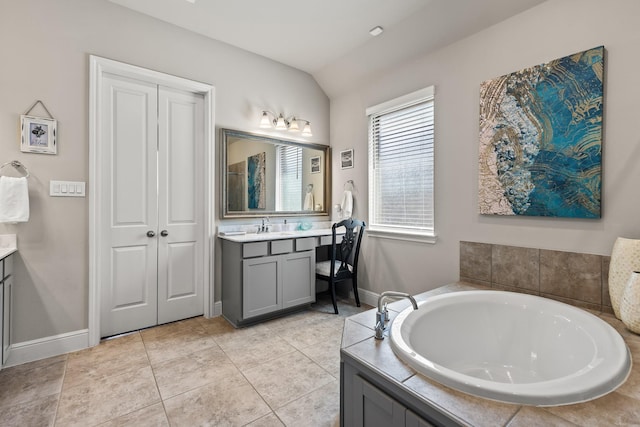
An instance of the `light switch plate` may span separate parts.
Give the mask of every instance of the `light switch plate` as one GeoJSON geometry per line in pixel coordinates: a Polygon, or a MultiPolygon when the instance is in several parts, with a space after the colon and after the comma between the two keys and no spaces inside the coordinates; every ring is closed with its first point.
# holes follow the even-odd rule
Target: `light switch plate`
{"type": "Polygon", "coordinates": [[[67,181],[58,181],[50,180],[50,196],[55,197],[85,197],[85,189],[86,185],[85,182],[67,181]]]}

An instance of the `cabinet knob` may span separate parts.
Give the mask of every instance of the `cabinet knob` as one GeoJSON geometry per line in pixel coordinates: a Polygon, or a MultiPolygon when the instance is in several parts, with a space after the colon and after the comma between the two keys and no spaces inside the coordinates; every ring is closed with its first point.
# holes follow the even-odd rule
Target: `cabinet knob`
{"type": "Polygon", "coordinates": [[[151,230],[150,230],[146,233],[147,237],[151,238],[155,236],[155,232],[151,230]]]}
{"type": "Polygon", "coordinates": [[[167,230],[162,230],[160,234],[161,234],[161,236],[165,237],[169,235],[167,234],[169,234],[167,230]]]}

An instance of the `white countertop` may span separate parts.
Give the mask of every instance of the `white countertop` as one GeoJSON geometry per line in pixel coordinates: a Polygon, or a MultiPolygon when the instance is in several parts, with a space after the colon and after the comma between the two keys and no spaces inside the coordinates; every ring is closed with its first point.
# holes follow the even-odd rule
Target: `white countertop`
{"type": "Polygon", "coordinates": [[[0,235],[0,259],[3,259],[9,255],[17,251],[17,239],[15,234],[8,234],[4,235],[0,235]]]}
{"type": "MultiPolygon", "coordinates": [[[[258,233],[254,232],[236,235],[226,235],[221,233],[217,234],[219,238],[234,242],[240,243],[288,239],[296,238],[313,237],[332,235],[332,228],[324,228],[322,229],[296,230],[297,231],[282,231],[258,233]]],[[[338,234],[344,234],[344,227],[338,229],[338,234]]]]}

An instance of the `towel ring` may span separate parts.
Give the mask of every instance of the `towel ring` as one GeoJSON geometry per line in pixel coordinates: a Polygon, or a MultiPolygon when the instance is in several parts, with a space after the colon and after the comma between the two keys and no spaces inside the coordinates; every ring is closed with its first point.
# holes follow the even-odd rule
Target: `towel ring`
{"type": "Polygon", "coordinates": [[[9,165],[13,167],[18,170],[21,168],[23,169],[25,173],[26,173],[25,178],[29,178],[30,174],[28,170],[25,165],[24,165],[20,162],[16,160],[13,160],[0,165],[0,170],[9,165]]]}
{"type": "Polygon", "coordinates": [[[346,181],[343,187],[344,190],[349,191],[353,191],[354,189],[354,182],[353,180],[349,180],[347,181],[346,181]]]}

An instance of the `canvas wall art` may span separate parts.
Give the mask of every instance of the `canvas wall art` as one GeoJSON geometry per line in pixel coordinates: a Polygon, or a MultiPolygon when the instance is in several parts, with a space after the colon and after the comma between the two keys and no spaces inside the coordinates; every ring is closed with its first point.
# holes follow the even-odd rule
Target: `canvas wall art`
{"type": "Polygon", "coordinates": [[[266,171],[265,167],[266,157],[266,153],[262,152],[251,156],[247,158],[248,182],[248,209],[265,209],[266,205],[265,201],[266,195],[266,185],[265,181],[266,171]]]}
{"type": "Polygon", "coordinates": [[[601,46],[483,82],[480,88],[479,213],[484,214],[583,218],[601,218],[601,168],[603,101],[604,47],[601,46]]]}

